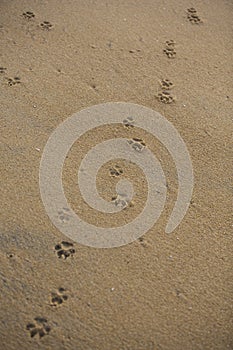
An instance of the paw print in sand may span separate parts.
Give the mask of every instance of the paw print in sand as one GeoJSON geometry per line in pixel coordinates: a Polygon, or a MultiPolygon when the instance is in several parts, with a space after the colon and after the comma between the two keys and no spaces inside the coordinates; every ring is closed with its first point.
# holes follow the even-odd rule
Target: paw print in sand
{"type": "Polygon", "coordinates": [[[113,166],[115,167],[109,169],[110,176],[115,177],[117,177],[123,174],[123,170],[117,165],[113,166]]]}
{"type": "Polygon", "coordinates": [[[175,58],[176,54],[175,45],[175,41],[173,40],[169,40],[165,42],[165,49],[163,51],[167,56],[170,59],[175,58]]]}
{"type": "Polygon", "coordinates": [[[168,79],[162,79],[160,83],[162,90],[169,90],[173,88],[174,86],[174,84],[168,79]]]}
{"type": "Polygon", "coordinates": [[[66,259],[71,256],[72,257],[74,255],[75,251],[73,243],[65,241],[62,241],[62,242],[56,245],[54,249],[57,255],[59,259],[60,258],[66,259]]]}
{"type": "Polygon", "coordinates": [[[175,101],[173,100],[175,100],[173,96],[172,96],[170,91],[163,91],[159,93],[158,92],[158,97],[159,101],[165,104],[169,104],[173,102],[175,101]]]}
{"type": "Polygon", "coordinates": [[[196,9],[192,7],[193,8],[189,8],[187,11],[187,17],[189,21],[193,24],[198,24],[202,23],[202,21],[198,15],[196,9]]]}
{"type": "Polygon", "coordinates": [[[144,141],[142,139],[138,138],[134,138],[130,140],[128,140],[128,144],[136,151],[138,152],[142,152],[146,145],[144,141]]]}
{"type": "Polygon", "coordinates": [[[112,197],[112,200],[115,206],[120,208],[122,209],[126,209],[127,207],[131,207],[132,205],[127,197],[123,195],[119,195],[112,197]]]}
{"type": "Polygon", "coordinates": [[[148,247],[147,243],[144,238],[145,237],[139,237],[138,240],[139,243],[142,247],[147,248],[148,247]]]}
{"type": "Polygon", "coordinates": [[[174,84],[168,79],[164,79],[160,81],[161,90],[158,94],[157,97],[161,103],[169,104],[175,101],[175,99],[170,90],[174,87],[174,84]]]}
{"type": "Polygon", "coordinates": [[[35,18],[35,14],[34,13],[30,11],[27,11],[22,14],[22,15],[24,18],[29,20],[35,18]]]}
{"type": "Polygon", "coordinates": [[[57,292],[53,293],[51,293],[51,299],[50,304],[51,306],[55,306],[56,307],[60,305],[65,301],[68,299],[68,295],[64,293],[67,291],[65,289],[61,287],[62,288],[59,288],[57,292]]]}
{"type": "Polygon", "coordinates": [[[17,84],[20,84],[21,82],[19,77],[15,77],[13,78],[7,78],[7,83],[9,86],[13,86],[17,84]]]}
{"type": "Polygon", "coordinates": [[[51,30],[53,26],[50,22],[46,21],[43,21],[40,25],[41,28],[45,30],[51,30]]]}
{"type": "Polygon", "coordinates": [[[132,118],[134,117],[127,117],[127,118],[123,120],[123,123],[125,127],[133,127],[135,123],[134,119],[132,118]]]}
{"type": "Polygon", "coordinates": [[[30,335],[32,338],[38,335],[40,339],[46,335],[48,335],[51,330],[51,328],[47,323],[47,319],[42,317],[36,317],[35,319],[34,317],[34,322],[30,323],[27,324],[26,329],[29,331],[30,335]]]}
{"type": "Polygon", "coordinates": [[[62,210],[59,210],[58,213],[59,218],[61,222],[65,223],[68,222],[71,216],[69,208],[62,208],[62,210]]]}

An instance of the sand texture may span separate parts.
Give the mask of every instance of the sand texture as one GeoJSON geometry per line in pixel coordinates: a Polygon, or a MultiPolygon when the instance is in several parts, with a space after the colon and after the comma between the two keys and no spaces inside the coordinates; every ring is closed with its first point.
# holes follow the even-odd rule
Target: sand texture
{"type": "Polygon", "coordinates": [[[233,3],[229,0],[61,0],[0,0],[0,60],[1,186],[0,261],[0,348],[6,350],[37,350],[41,349],[72,350],[220,350],[233,349],[232,304],[232,222],[231,217],[232,195],[232,64],[233,52],[232,29],[233,3]],[[132,180],[138,194],[132,207],[112,216],[90,209],[82,199],[76,181],[77,169],[81,160],[91,147],[107,139],[121,136],[141,139],[160,160],[167,180],[168,194],[165,209],[156,224],[141,238],[130,244],[114,249],[97,249],[82,245],[68,238],[52,224],[42,203],[39,186],[39,170],[42,153],[50,134],[65,119],[84,108],[102,103],[119,101],[139,104],[157,111],[173,124],[183,138],[191,156],[195,180],[192,201],[184,219],[174,232],[166,235],[165,227],[177,194],[177,177],[173,161],[163,145],[144,131],[123,126],[98,128],[94,133],[90,132],[74,144],[65,163],[63,178],[67,198],[83,219],[95,225],[110,227],[122,222],[129,222],[139,214],[147,198],[147,189],[143,174],[134,164],[130,166],[121,159],[104,164],[97,177],[97,189],[107,201],[114,197],[116,181],[123,173],[132,180]]]}

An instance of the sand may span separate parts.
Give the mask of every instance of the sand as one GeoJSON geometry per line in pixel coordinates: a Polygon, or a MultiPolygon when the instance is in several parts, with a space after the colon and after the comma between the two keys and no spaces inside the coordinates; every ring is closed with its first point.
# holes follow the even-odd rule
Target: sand
{"type": "MultiPolygon", "coordinates": [[[[224,350],[233,348],[232,310],[231,209],[232,155],[230,151],[232,128],[231,114],[232,110],[232,2],[227,0],[187,1],[124,0],[10,1],[2,0],[0,4],[0,31],[1,51],[0,58],[1,144],[1,197],[0,256],[1,260],[0,277],[0,328],[1,348],[5,350],[15,349],[146,350],[224,350]],[[132,135],[132,129],[123,131],[130,137],[143,138],[160,160],[168,180],[168,199],[164,213],[153,227],[141,239],[119,248],[97,249],[82,245],[69,239],[54,226],[46,213],[40,196],[39,181],[39,166],[44,147],[52,131],[65,119],[84,108],[106,102],[131,102],[148,107],[160,113],[172,123],[185,141],[193,163],[195,184],[189,210],[178,228],[171,234],[165,234],[165,226],[177,193],[177,180],[174,165],[164,147],[144,133],[132,135]],[[165,79],[172,83],[169,98],[164,92],[166,83],[160,83],[165,79]],[[193,6],[197,12],[188,11],[193,6]]],[[[115,134],[112,127],[90,134],[74,146],[66,163],[64,181],[68,198],[85,219],[108,226],[114,225],[124,217],[105,219],[101,213],[91,212],[79,198],[79,191],[73,178],[80,158],[94,144],[115,134]]],[[[126,221],[138,215],[146,198],[146,187],[137,178],[143,175],[133,167],[129,167],[121,160],[117,165],[124,169],[141,193],[126,221]]],[[[115,179],[108,171],[116,165],[114,161],[103,166],[97,180],[97,187],[109,201],[114,194],[115,179]]]]}

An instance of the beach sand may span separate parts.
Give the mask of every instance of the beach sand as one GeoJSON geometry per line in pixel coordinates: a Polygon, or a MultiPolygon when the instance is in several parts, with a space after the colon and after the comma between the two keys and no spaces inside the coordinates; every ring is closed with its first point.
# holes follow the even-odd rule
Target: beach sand
{"type": "MultiPolygon", "coordinates": [[[[232,264],[230,247],[232,234],[231,207],[232,174],[230,149],[232,130],[232,26],[233,7],[231,0],[169,0],[121,0],[13,1],[1,0],[0,7],[1,171],[0,278],[0,336],[2,349],[120,350],[224,350],[233,348],[232,309],[232,264]],[[165,234],[165,227],[177,194],[177,179],[174,164],[164,147],[144,132],[133,133],[132,129],[124,129],[126,136],[142,138],[161,162],[168,181],[168,197],[165,210],[155,225],[141,239],[118,248],[98,249],[82,245],[69,239],[54,226],[47,215],[40,196],[39,179],[40,160],[48,138],[59,124],[74,113],[97,104],[117,101],[136,103],[157,111],[173,124],[183,138],[191,156],[195,177],[193,194],[189,209],[180,225],[170,234],[165,234]],[[164,79],[168,79],[172,85],[168,96],[164,79]]],[[[102,213],[92,213],[80,199],[74,178],[81,155],[104,138],[114,137],[115,127],[106,127],[88,135],[72,148],[63,173],[67,196],[85,220],[95,223],[117,225],[124,215],[106,220],[102,213]]],[[[140,195],[127,219],[137,216],[147,197],[147,188],[137,179],[144,176],[135,167],[129,168],[122,160],[117,163],[136,184],[140,195]]],[[[109,172],[117,162],[111,162],[104,165],[97,180],[97,187],[108,200],[113,196],[116,179],[109,172]]]]}

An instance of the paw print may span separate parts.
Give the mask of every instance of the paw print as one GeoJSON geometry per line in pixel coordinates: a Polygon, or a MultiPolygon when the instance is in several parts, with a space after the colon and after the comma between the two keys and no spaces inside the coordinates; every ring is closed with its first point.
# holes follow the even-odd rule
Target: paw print
{"type": "Polygon", "coordinates": [[[134,150],[138,152],[142,152],[142,151],[145,147],[146,145],[144,141],[142,139],[138,138],[133,138],[132,140],[128,140],[129,145],[131,145],[131,146],[134,150]]]}
{"type": "Polygon", "coordinates": [[[172,40],[167,40],[165,43],[167,47],[175,47],[175,43],[176,44],[174,40],[170,39],[172,40]]]}
{"type": "Polygon", "coordinates": [[[43,21],[40,25],[41,28],[45,30],[51,30],[53,26],[50,22],[46,21],[43,21]]]}
{"type": "Polygon", "coordinates": [[[166,104],[170,104],[171,103],[175,101],[173,100],[175,100],[173,96],[172,96],[170,91],[165,90],[163,91],[159,93],[158,92],[158,97],[159,101],[166,104]]]}
{"type": "Polygon", "coordinates": [[[27,11],[23,13],[22,16],[26,19],[31,20],[29,19],[35,18],[35,14],[34,13],[30,11],[27,11]]]}
{"type": "Polygon", "coordinates": [[[17,85],[15,84],[20,84],[21,82],[19,77],[15,77],[13,78],[7,78],[7,84],[10,86],[17,85]]]}
{"type": "Polygon", "coordinates": [[[167,56],[170,60],[170,58],[175,58],[176,54],[175,47],[175,41],[171,40],[169,40],[165,42],[165,49],[163,51],[167,56]]]}
{"type": "Polygon", "coordinates": [[[134,119],[132,118],[134,117],[127,117],[127,118],[123,120],[123,123],[125,127],[133,127],[135,123],[134,119]]]}
{"type": "Polygon", "coordinates": [[[169,90],[173,88],[174,86],[174,84],[168,79],[164,79],[160,81],[160,83],[162,90],[169,90]]]}
{"type": "Polygon", "coordinates": [[[147,248],[147,246],[148,246],[146,241],[145,241],[144,237],[139,237],[138,240],[139,243],[142,247],[147,248]]]}
{"type": "Polygon", "coordinates": [[[167,104],[173,103],[175,99],[172,95],[170,90],[174,87],[174,84],[168,79],[164,79],[160,81],[161,90],[158,94],[157,96],[160,102],[167,104]]]}
{"type": "Polygon", "coordinates": [[[123,170],[117,165],[113,166],[115,167],[109,169],[110,176],[115,177],[117,177],[123,174],[123,170]]]}
{"type": "Polygon", "coordinates": [[[55,248],[56,253],[59,259],[60,258],[66,259],[71,256],[72,257],[75,252],[74,246],[73,243],[71,243],[66,241],[62,241],[62,242],[56,245],[55,248]]]}
{"type": "Polygon", "coordinates": [[[127,196],[121,195],[116,196],[118,197],[112,197],[112,201],[114,202],[115,206],[119,207],[123,209],[126,209],[129,205],[130,202],[129,201],[126,197],[127,196]]]}
{"type": "Polygon", "coordinates": [[[68,295],[64,293],[67,291],[63,288],[59,288],[57,292],[53,293],[51,293],[51,300],[50,302],[51,306],[55,306],[55,307],[62,304],[62,303],[68,299],[68,295]]]}
{"type": "Polygon", "coordinates": [[[202,23],[202,22],[198,15],[197,16],[197,12],[196,9],[192,7],[193,8],[189,8],[187,11],[187,17],[189,21],[193,24],[198,24],[202,23]]]}
{"type": "Polygon", "coordinates": [[[63,208],[62,210],[58,211],[59,218],[63,223],[67,223],[65,222],[69,221],[70,217],[71,217],[70,212],[71,211],[67,208],[63,208]]]}
{"type": "Polygon", "coordinates": [[[34,317],[34,322],[30,323],[27,324],[26,329],[29,331],[30,335],[32,338],[38,335],[40,339],[46,335],[48,335],[51,330],[51,328],[47,323],[47,319],[42,317],[36,317],[35,319],[34,317]]]}
{"type": "Polygon", "coordinates": [[[1,74],[5,73],[7,68],[1,67],[0,68],[0,74],[1,74]]]}

